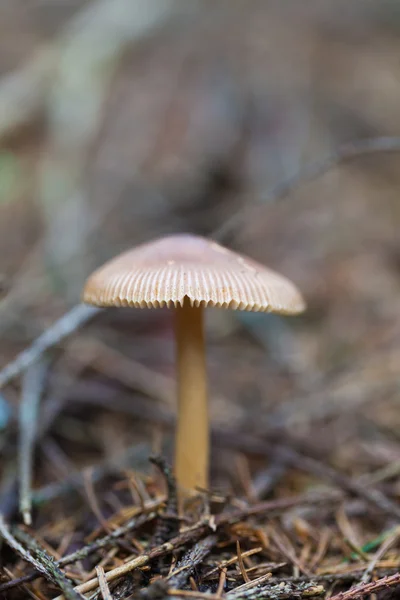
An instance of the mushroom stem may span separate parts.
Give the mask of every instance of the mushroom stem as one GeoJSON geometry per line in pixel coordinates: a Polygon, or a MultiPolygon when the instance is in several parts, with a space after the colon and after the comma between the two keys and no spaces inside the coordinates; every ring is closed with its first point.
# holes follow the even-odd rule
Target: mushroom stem
{"type": "Polygon", "coordinates": [[[203,326],[203,307],[197,307],[191,306],[189,298],[185,297],[183,304],[176,309],[177,370],[178,388],[178,414],[175,457],[175,470],[178,484],[181,490],[181,497],[190,494],[196,486],[204,488],[208,488],[209,438],[209,426],[205,350],[203,326]]]}

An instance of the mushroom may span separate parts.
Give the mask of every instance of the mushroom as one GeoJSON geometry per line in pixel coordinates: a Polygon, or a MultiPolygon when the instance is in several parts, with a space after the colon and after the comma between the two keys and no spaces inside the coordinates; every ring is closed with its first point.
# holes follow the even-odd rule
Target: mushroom
{"type": "Polygon", "coordinates": [[[196,487],[207,488],[209,463],[209,425],[205,350],[203,326],[204,307],[215,307],[238,310],[269,312],[284,314],[297,314],[304,310],[305,304],[301,294],[289,280],[273,271],[210,240],[189,234],[180,234],[166,237],[141,245],[118,256],[94,272],[89,278],[84,288],[83,302],[102,307],[173,308],[175,313],[175,330],[177,355],[178,410],[175,456],[175,471],[181,494],[191,493],[196,487]]]}

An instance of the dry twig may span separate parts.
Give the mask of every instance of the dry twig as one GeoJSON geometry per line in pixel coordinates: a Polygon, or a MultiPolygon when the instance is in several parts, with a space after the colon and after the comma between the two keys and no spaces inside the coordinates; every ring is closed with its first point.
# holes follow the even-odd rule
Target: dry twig
{"type": "Polygon", "coordinates": [[[47,370],[47,363],[42,355],[38,362],[33,364],[25,371],[22,383],[22,395],[20,404],[19,419],[20,438],[19,449],[20,512],[26,525],[31,525],[31,512],[32,502],[31,493],[32,471],[33,454],[36,438],[39,407],[44,385],[45,378],[47,370]]]}
{"type": "Polygon", "coordinates": [[[347,591],[343,592],[331,597],[331,600],[351,600],[365,597],[383,590],[395,587],[400,586],[400,573],[397,573],[391,576],[384,577],[375,581],[358,585],[351,588],[347,591]]]}
{"type": "Polygon", "coordinates": [[[176,481],[172,471],[166,462],[162,457],[155,456],[150,458],[150,461],[160,470],[163,475],[167,485],[167,498],[165,514],[160,514],[158,518],[157,524],[151,545],[153,547],[161,545],[169,539],[177,535],[179,530],[178,502],[176,481]]]}
{"type": "Polygon", "coordinates": [[[30,552],[16,539],[0,515],[0,535],[13,550],[24,560],[31,564],[47,579],[61,589],[66,600],[83,600],[82,596],[78,591],[74,589],[72,584],[58,567],[52,558],[43,549],[38,546],[37,542],[25,533],[19,530],[19,537],[24,540],[25,544],[29,546],[30,552]]]}
{"type": "Polygon", "coordinates": [[[103,600],[113,600],[108,585],[103,568],[99,565],[100,566],[96,566],[96,571],[99,583],[99,587],[103,600]]]}
{"type": "Polygon", "coordinates": [[[83,305],[77,305],[64,315],[42,334],[27,348],[22,352],[0,372],[0,388],[19,375],[29,367],[39,360],[44,353],[61,342],[66,337],[75,331],[101,310],[97,308],[83,305]]]}
{"type": "MultiPolygon", "coordinates": [[[[151,521],[158,515],[156,511],[161,505],[164,500],[158,500],[145,507],[145,512],[132,518],[128,522],[114,530],[111,534],[104,536],[76,551],[63,557],[56,562],[57,566],[62,567],[84,559],[97,551],[110,545],[113,541],[151,521]]],[[[39,573],[32,573],[30,574],[6,583],[0,584],[0,593],[11,589],[24,583],[30,582],[39,577],[39,573]]]]}
{"type": "MultiPolygon", "coordinates": [[[[207,522],[196,525],[191,528],[184,531],[175,538],[170,541],[150,550],[147,554],[143,554],[112,570],[106,573],[107,581],[111,581],[137,568],[143,567],[153,560],[166,555],[178,549],[189,542],[194,542],[209,532],[209,525],[207,522]]],[[[254,505],[245,509],[236,511],[229,514],[222,514],[215,517],[214,523],[216,528],[227,525],[231,525],[249,517],[266,513],[270,515],[276,514],[289,507],[304,504],[319,504],[325,500],[321,495],[306,495],[303,496],[265,502],[254,505]]],[[[98,579],[94,578],[80,585],[76,588],[80,593],[85,593],[98,587],[98,579]]],[[[61,600],[62,596],[58,596],[56,600],[61,600]]]]}
{"type": "Polygon", "coordinates": [[[182,558],[177,564],[175,569],[168,578],[168,583],[170,587],[179,589],[179,588],[183,587],[196,567],[201,564],[205,557],[209,554],[211,550],[217,542],[217,536],[213,535],[209,535],[191,548],[182,558]]]}
{"type": "Polygon", "coordinates": [[[388,536],[381,545],[380,547],[373,557],[364,573],[360,583],[367,583],[370,579],[373,572],[378,562],[383,558],[386,553],[393,545],[399,538],[400,534],[400,525],[394,529],[391,535],[388,536]]]}
{"type": "MultiPolygon", "coordinates": [[[[302,184],[314,180],[340,164],[359,157],[376,153],[395,153],[400,152],[400,137],[394,136],[383,136],[350,141],[341,145],[331,154],[321,159],[316,160],[307,164],[299,169],[297,173],[282,181],[268,191],[259,199],[255,209],[263,210],[263,205],[280,200],[302,184]]],[[[247,205],[244,209],[239,211],[226,220],[222,226],[212,232],[211,238],[221,241],[229,234],[245,219],[248,214],[249,209],[247,205]]]]}

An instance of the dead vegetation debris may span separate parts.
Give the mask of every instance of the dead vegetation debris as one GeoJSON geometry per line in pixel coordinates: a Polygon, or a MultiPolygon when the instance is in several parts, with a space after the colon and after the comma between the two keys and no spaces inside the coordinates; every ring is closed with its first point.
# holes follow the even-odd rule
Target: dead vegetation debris
{"type": "MultiPolygon", "coordinates": [[[[164,459],[155,456],[152,460],[162,472],[163,480],[149,476],[142,478],[139,487],[144,486],[146,500],[139,499],[136,505],[123,503],[124,493],[129,486],[129,480],[121,474],[112,478],[106,475],[95,486],[96,501],[103,515],[102,522],[93,523],[83,538],[80,534],[83,520],[90,522],[93,498],[88,497],[86,507],[81,505],[77,515],[73,512],[33,530],[25,525],[8,525],[1,520],[1,537],[12,552],[4,552],[0,592],[8,598],[24,598],[27,592],[34,597],[57,598],[75,599],[84,597],[156,600],[179,597],[236,600],[303,598],[333,596],[335,600],[361,598],[400,585],[399,526],[389,527],[390,517],[384,516],[388,527],[383,534],[378,532],[378,521],[369,502],[364,502],[356,517],[351,515],[347,490],[304,491],[300,494],[252,502],[210,494],[205,502],[204,492],[189,500],[183,517],[178,516],[174,481],[164,459]],[[101,499],[106,489],[111,489],[120,507],[108,517],[104,516],[105,506],[101,499]]],[[[51,502],[40,507],[42,511],[51,510],[51,502]]],[[[66,497],[61,493],[61,505],[66,497]]]]}
{"type": "Polygon", "coordinates": [[[162,600],[184,598],[212,600],[302,599],[343,600],[396,598],[400,588],[400,418],[398,394],[400,361],[399,131],[398,14],[396,3],[353,0],[351,12],[344,1],[288,2],[228,2],[198,3],[191,18],[177,1],[136,3],[154,8],[154,20],[138,23],[126,16],[137,9],[130,0],[61,3],[3,0],[1,9],[0,151],[0,357],[0,538],[0,597],[9,600],[35,599],[162,600]],[[84,279],[92,268],[121,250],[157,235],[186,230],[220,240],[293,277],[307,296],[309,310],[303,319],[291,323],[227,314],[212,321],[209,360],[212,424],[212,490],[204,490],[179,514],[174,477],[170,467],[175,407],[170,315],[163,311],[150,315],[103,312],[76,304],[84,279]],[[44,13],[51,12],[52,34],[35,31],[44,13]],[[79,66],[79,90],[68,84],[79,66]],[[75,60],[77,48],[88,54],[86,61],[75,60]],[[49,93],[56,72],[59,93],[49,93]],[[82,132],[88,106],[92,119],[82,132]],[[53,189],[55,172],[64,182],[53,189]],[[58,119],[66,107],[71,120],[58,119]]]}

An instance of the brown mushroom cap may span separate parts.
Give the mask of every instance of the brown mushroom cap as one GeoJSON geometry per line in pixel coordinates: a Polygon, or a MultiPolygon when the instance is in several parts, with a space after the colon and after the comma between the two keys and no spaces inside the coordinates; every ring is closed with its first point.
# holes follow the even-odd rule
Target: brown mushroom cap
{"type": "Polygon", "coordinates": [[[188,298],[192,305],[289,314],[297,314],[304,310],[305,304],[300,292],[288,279],[252,260],[227,249],[212,241],[201,237],[187,234],[182,234],[165,237],[139,246],[122,254],[95,271],[86,283],[83,295],[84,302],[98,306],[128,306],[144,308],[157,308],[183,305],[184,298],[188,298]]]}

